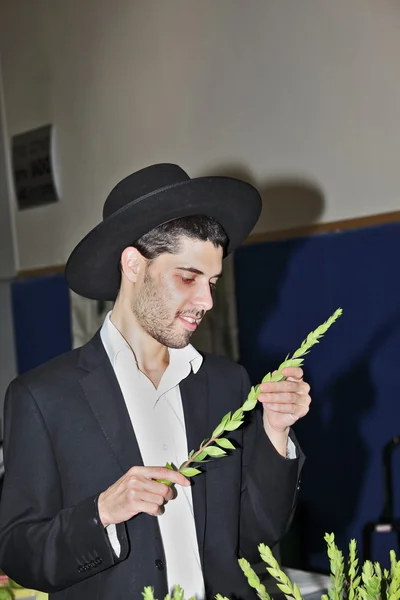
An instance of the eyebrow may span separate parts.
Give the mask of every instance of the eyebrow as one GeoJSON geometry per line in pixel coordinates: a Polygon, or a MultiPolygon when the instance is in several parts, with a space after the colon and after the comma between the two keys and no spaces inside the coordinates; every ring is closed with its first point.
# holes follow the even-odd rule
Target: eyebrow
{"type": "MultiPolygon", "coordinates": [[[[178,271],[179,270],[190,272],[199,275],[206,275],[202,271],[193,267],[176,267],[178,271]]],[[[217,278],[221,278],[222,276],[222,271],[218,274],[214,275],[210,277],[210,279],[217,278]]]]}

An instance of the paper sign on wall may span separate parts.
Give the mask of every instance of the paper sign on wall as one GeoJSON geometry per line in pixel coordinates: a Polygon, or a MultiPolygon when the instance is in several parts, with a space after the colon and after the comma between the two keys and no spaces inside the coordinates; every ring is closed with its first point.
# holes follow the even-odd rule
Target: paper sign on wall
{"type": "Polygon", "coordinates": [[[18,206],[20,210],[26,209],[58,201],[53,178],[51,156],[51,125],[47,125],[12,137],[12,157],[14,182],[18,206]]]}

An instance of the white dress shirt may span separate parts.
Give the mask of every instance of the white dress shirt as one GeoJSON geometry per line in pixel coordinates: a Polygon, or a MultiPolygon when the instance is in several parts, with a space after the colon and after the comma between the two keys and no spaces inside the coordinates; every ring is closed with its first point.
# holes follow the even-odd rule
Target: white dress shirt
{"type": "MultiPolygon", "coordinates": [[[[119,383],[135,433],[144,465],[149,466],[164,466],[168,461],[178,467],[187,457],[188,452],[185,423],[179,384],[192,371],[196,373],[202,365],[202,357],[190,344],[182,349],[169,349],[170,362],[164,373],[157,389],[145,374],[138,369],[135,357],[129,345],[110,319],[111,312],[106,315],[101,331],[101,338],[119,383]]],[[[199,600],[205,597],[204,586],[196,534],[191,488],[176,486],[177,496],[174,500],[167,503],[164,514],[158,517],[166,563],[168,586],[170,593],[176,584],[182,585],[186,597],[196,596],[199,600]]],[[[110,541],[116,554],[120,555],[120,545],[114,524],[106,527],[110,541]]],[[[293,441],[288,438],[287,456],[290,460],[296,458],[296,449],[293,441]]]]}
{"type": "MultiPolygon", "coordinates": [[[[125,339],[113,324],[108,313],[101,329],[101,338],[114,370],[124,398],[135,433],[144,465],[149,466],[164,466],[168,461],[178,466],[188,457],[188,450],[185,424],[179,383],[192,372],[197,372],[202,363],[202,357],[190,344],[182,349],[169,349],[169,364],[164,373],[157,389],[145,374],[138,369],[134,354],[125,339]]],[[[169,592],[177,584],[181,585],[187,597],[195,596],[200,599],[204,597],[204,584],[196,534],[191,487],[176,486],[177,497],[166,504],[164,514],[158,517],[159,524],[164,550],[169,592]]],[[[112,545],[117,555],[121,552],[115,526],[108,526],[107,531],[112,545]]]]}

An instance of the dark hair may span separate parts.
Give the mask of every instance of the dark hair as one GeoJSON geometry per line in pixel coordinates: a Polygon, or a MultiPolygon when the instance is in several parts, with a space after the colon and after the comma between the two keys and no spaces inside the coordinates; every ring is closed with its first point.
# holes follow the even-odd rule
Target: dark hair
{"type": "Polygon", "coordinates": [[[164,253],[168,253],[173,254],[179,252],[180,239],[182,236],[203,241],[209,241],[216,247],[221,246],[225,257],[229,240],[222,226],[213,218],[203,215],[196,215],[175,219],[158,226],[138,239],[133,245],[147,259],[152,260],[164,253]]]}

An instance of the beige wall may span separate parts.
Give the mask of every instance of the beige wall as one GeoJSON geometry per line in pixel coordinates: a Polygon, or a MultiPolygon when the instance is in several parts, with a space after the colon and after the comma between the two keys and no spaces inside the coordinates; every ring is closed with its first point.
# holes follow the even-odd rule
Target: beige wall
{"type": "Polygon", "coordinates": [[[260,186],[265,196],[265,209],[257,231],[279,228],[314,221],[327,222],[400,209],[400,3],[396,0],[196,0],[0,0],[0,48],[9,135],[52,121],[55,129],[53,158],[61,201],[57,204],[16,214],[16,222],[21,270],[64,262],[71,248],[100,217],[102,203],[111,186],[123,176],[153,161],[177,161],[194,176],[219,170],[248,177],[260,186]]]}

